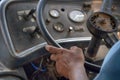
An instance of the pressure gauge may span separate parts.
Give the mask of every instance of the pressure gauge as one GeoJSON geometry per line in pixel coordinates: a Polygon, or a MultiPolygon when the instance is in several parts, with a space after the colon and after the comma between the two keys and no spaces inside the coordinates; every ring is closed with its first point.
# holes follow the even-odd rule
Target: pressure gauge
{"type": "Polygon", "coordinates": [[[72,11],[69,13],[69,16],[70,20],[71,20],[78,23],[81,22],[83,22],[85,19],[85,15],[82,11],[76,10],[72,11]]]}
{"type": "Polygon", "coordinates": [[[59,32],[63,32],[64,30],[64,25],[63,24],[58,22],[59,23],[54,24],[53,26],[54,30],[58,31],[59,32]]]}
{"type": "Polygon", "coordinates": [[[58,11],[54,9],[53,9],[49,11],[50,16],[56,18],[58,18],[60,15],[59,11],[58,11]]]}

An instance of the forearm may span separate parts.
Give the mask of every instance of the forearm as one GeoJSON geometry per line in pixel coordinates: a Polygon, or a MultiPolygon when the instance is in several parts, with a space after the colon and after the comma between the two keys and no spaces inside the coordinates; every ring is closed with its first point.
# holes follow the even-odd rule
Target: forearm
{"type": "Polygon", "coordinates": [[[88,78],[85,70],[84,65],[82,65],[80,66],[75,68],[70,72],[69,77],[70,80],[88,80],[88,78]]]}

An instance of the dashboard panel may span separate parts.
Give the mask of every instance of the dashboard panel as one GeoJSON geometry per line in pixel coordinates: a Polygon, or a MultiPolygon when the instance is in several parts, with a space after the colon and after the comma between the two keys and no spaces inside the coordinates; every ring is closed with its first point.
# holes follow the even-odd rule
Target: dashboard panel
{"type": "Polygon", "coordinates": [[[6,11],[6,20],[8,24],[8,29],[13,43],[15,48],[16,53],[19,53],[34,46],[39,44],[43,42],[44,41],[39,32],[40,31],[36,32],[35,31],[38,26],[37,27],[37,23],[30,15],[27,19],[26,15],[27,17],[27,14],[31,11],[29,10],[36,9],[37,5],[36,7],[38,1],[34,1],[26,2],[18,1],[13,3],[12,3],[9,5],[7,10],[6,11]]]}
{"type": "MultiPolygon", "coordinates": [[[[69,1],[65,1],[57,0],[59,1],[52,0],[54,1],[48,1],[46,6],[44,10],[44,19],[46,23],[47,28],[52,35],[56,40],[59,39],[69,38],[78,37],[90,37],[91,35],[87,29],[86,25],[86,21],[89,16],[90,15],[94,12],[93,7],[96,7],[94,6],[99,5],[97,9],[99,9],[99,8],[101,4],[101,0],[97,0],[97,4],[96,4],[94,0],[81,0],[79,3],[77,0],[73,2],[74,1],[67,2],[69,1]],[[82,18],[84,19],[80,21],[78,20],[82,18]],[[59,17],[54,17],[55,14],[55,16],[57,15],[59,17]],[[95,3],[96,5],[92,5],[95,3]],[[74,21],[77,20],[79,21],[74,21]],[[74,15],[75,14],[77,15],[74,15]]],[[[15,52],[18,54],[26,50],[44,42],[44,41],[39,30],[36,19],[36,9],[38,1],[37,0],[31,1],[25,1],[19,0],[21,1],[14,1],[10,3],[7,7],[5,15],[6,17],[7,26],[10,34],[11,40],[15,49],[15,52]]]]}
{"type": "MultiPolygon", "coordinates": [[[[5,64],[12,66],[18,66],[23,64],[31,60],[37,56],[43,55],[44,53],[44,51],[40,49],[42,48],[46,45],[45,41],[42,36],[40,30],[39,30],[36,18],[36,12],[38,1],[39,0],[4,0],[0,2],[2,2],[0,11],[1,11],[0,17],[1,31],[1,36],[3,37],[5,46],[8,46],[3,50],[1,50],[2,52],[6,54],[1,54],[0,59],[6,57],[10,60],[5,64]],[[5,50],[8,52],[4,52],[5,50]],[[12,54],[12,59],[11,57],[12,54]]],[[[100,10],[100,7],[102,3],[102,0],[73,0],[49,0],[46,5],[45,9],[44,10],[44,20],[46,24],[48,30],[57,41],[57,42],[62,43],[66,47],[75,45],[77,46],[84,47],[88,46],[88,43],[90,40],[91,35],[88,30],[86,26],[86,22],[88,18],[92,13],[100,10]],[[83,43],[79,43],[82,39],[83,43]],[[67,43],[72,43],[68,45],[67,44],[67,43]],[[84,42],[84,46],[83,44],[84,42]]],[[[119,5],[116,4],[119,4],[115,1],[114,0],[113,9],[113,14],[119,14],[119,5]]],[[[117,16],[116,19],[117,17],[119,21],[119,19],[117,16]]]]}

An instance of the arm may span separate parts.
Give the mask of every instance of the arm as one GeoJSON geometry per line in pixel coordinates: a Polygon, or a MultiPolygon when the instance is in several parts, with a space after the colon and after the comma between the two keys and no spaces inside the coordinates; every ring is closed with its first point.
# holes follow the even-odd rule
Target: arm
{"type": "Polygon", "coordinates": [[[69,79],[72,80],[88,80],[88,78],[85,71],[84,65],[82,65],[80,66],[76,68],[77,67],[73,68],[74,70],[73,69],[69,75],[69,79]]]}
{"type": "Polygon", "coordinates": [[[71,80],[88,80],[88,78],[85,71],[84,65],[84,61],[85,61],[83,53],[81,49],[77,47],[71,47],[68,51],[68,49],[61,48],[57,48],[52,46],[46,46],[46,50],[47,50],[52,54],[51,57],[52,60],[56,61],[56,69],[59,74],[65,77],[70,79],[71,80]]]}
{"type": "Polygon", "coordinates": [[[110,50],[106,56],[102,65],[100,72],[94,80],[120,80],[120,41],[118,41],[110,50]]]}

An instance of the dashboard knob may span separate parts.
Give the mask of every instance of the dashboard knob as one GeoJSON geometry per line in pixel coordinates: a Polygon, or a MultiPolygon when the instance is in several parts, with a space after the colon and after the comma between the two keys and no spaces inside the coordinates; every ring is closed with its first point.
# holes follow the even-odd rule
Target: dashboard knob
{"type": "Polygon", "coordinates": [[[71,25],[69,28],[69,32],[75,31],[74,30],[72,26],[71,25]]]}
{"type": "Polygon", "coordinates": [[[36,30],[36,26],[33,26],[29,27],[23,28],[23,32],[30,33],[31,34],[36,30]]]}

